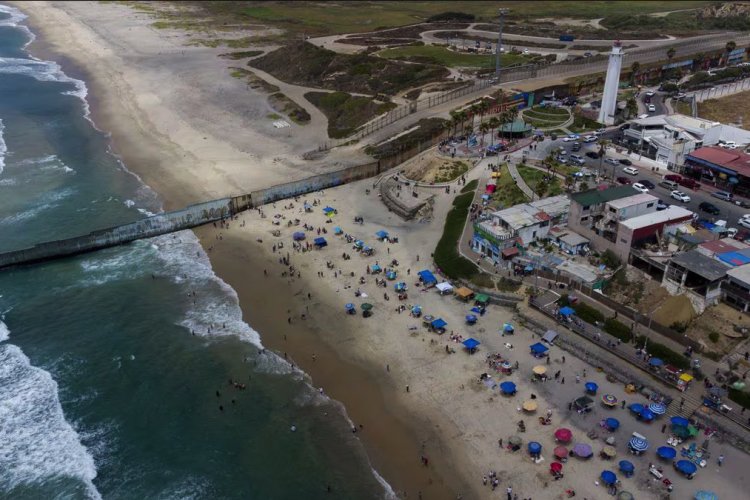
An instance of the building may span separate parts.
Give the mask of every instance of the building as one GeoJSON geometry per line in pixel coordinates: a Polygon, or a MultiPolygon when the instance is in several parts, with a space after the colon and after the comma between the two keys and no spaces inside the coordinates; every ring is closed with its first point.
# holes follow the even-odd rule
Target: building
{"type": "Polygon", "coordinates": [[[587,238],[586,238],[566,228],[554,227],[550,231],[548,237],[550,241],[558,246],[561,251],[570,255],[587,254],[590,242],[587,238]]]}
{"type": "Polygon", "coordinates": [[[617,95],[619,87],[619,79],[622,66],[623,55],[622,45],[620,41],[615,41],[610,54],[601,106],[598,121],[606,125],[613,125],[615,122],[615,115],[617,108],[617,95]]]}
{"type": "Polygon", "coordinates": [[[722,296],[722,284],[729,270],[727,266],[715,259],[706,256],[696,250],[685,252],[674,255],[667,265],[662,284],[670,294],[675,295],[685,294],[689,299],[695,310],[701,315],[709,305],[716,305],[722,296]]]}
{"type": "Polygon", "coordinates": [[[534,241],[546,239],[551,227],[560,224],[564,224],[567,220],[570,207],[570,201],[566,195],[559,195],[524,204],[520,204],[509,208],[492,213],[490,217],[474,225],[474,235],[472,239],[472,249],[477,252],[496,261],[505,258],[509,258],[516,254],[518,247],[525,247],[534,241]]]}
{"type": "Polygon", "coordinates": [[[746,196],[750,195],[750,154],[737,150],[727,149],[715,146],[699,148],[686,156],[682,172],[692,178],[709,183],[734,193],[746,196]]]}
{"type": "Polygon", "coordinates": [[[727,279],[722,286],[722,296],[724,301],[728,304],[744,312],[750,311],[750,265],[744,265],[727,270],[727,279]]]}

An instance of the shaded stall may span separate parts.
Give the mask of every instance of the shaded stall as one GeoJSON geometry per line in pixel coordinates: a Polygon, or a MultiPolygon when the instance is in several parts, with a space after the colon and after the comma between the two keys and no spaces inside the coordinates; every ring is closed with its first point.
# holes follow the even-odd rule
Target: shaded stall
{"type": "Polygon", "coordinates": [[[477,294],[474,298],[475,304],[486,307],[488,305],[490,301],[490,297],[488,295],[484,294],[477,294]]]}
{"type": "Polygon", "coordinates": [[[555,431],[554,436],[555,440],[561,443],[569,443],[572,439],[573,435],[571,430],[567,428],[560,428],[555,431]]]}
{"type": "Polygon", "coordinates": [[[605,485],[613,485],[615,484],[617,480],[616,475],[613,471],[605,470],[601,473],[600,477],[602,481],[605,485]]]}
{"type": "Polygon", "coordinates": [[[660,446],[656,451],[657,457],[667,460],[671,460],[675,458],[677,454],[677,450],[670,446],[660,446]]]}
{"type": "Polygon", "coordinates": [[[468,288],[462,286],[454,291],[455,296],[466,303],[469,300],[474,296],[474,292],[468,288]]]}
{"type": "Polygon", "coordinates": [[[463,344],[468,351],[472,354],[474,353],[480,344],[481,343],[477,340],[472,338],[469,338],[465,340],[464,339],[463,344]]]}
{"type": "Polygon", "coordinates": [[[648,440],[643,436],[639,434],[634,432],[628,444],[629,449],[634,453],[638,455],[643,452],[647,450],[649,446],[648,440]]]}
{"type": "Polygon", "coordinates": [[[437,280],[431,271],[427,270],[422,270],[417,273],[421,282],[427,287],[434,286],[437,284],[437,280]]]}
{"type": "Polygon", "coordinates": [[[436,285],[436,287],[438,291],[441,295],[444,295],[449,293],[453,290],[453,286],[448,282],[441,282],[436,285]]]}
{"type": "Polygon", "coordinates": [[[465,318],[467,324],[472,325],[476,324],[477,320],[477,316],[473,314],[468,314],[470,315],[466,315],[465,318]]]}
{"type": "Polygon", "coordinates": [[[540,343],[537,343],[530,345],[530,353],[535,357],[539,358],[545,356],[548,350],[549,350],[544,344],[540,343]]]}
{"type": "Polygon", "coordinates": [[[306,236],[304,232],[294,232],[293,235],[293,240],[295,241],[299,241],[304,240],[306,236]]]}
{"type": "Polygon", "coordinates": [[[691,461],[687,460],[678,460],[674,465],[675,470],[679,472],[689,479],[692,479],[695,475],[698,469],[697,465],[691,461]]]}
{"type": "Polygon", "coordinates": [[[542,341],[546,342],[549,344],[553,344],[555,340],[559,335],[557,331],[551,330],[547,330],[543,336],[542,341]]]}
{"type": "Polygon", "coordinates": [[[586,392],[587,393],[591,395],[595,395],[598,389],[598,385],[594,382],[589,381],[585,383],[584,387],[586,392]]]}
{"type": "Polygon", "coordinates": [[[606,419],[605,418],[604,422],[606,429],[612,432],[616,431],[620,426],[620,424],[619,420],[615,418],[610,417],[606,419]]]}
{"type": "Polygon", "coordinates": [[[383,240],[388,238],[389,237],[389,233],[387,231],[383,230],[380,230],[375,233],[375,234],[378,239],[383,240]]]}
{"type": "Polygon", "coordinates": [[[576,399],[573,403],[573,407],[580,413],[586,413],[592,410],[593,408],[594,401],[587,396],[583,396],[576,399]]]}
{"type": "Polygon", "coordinates": [[[431,329],[436,332],[441,334],[445,332],[445,327],[446,327],[448,323],[444,320],[442,318],[438,318],[433,320],[430,324],[431,329]]]}
{"type": "Polygon", "coordinates": [[[619,470],[624,473],[626,477],[630,477],[634,474],[635,468],[634,464],[631,462],[627,460],[621,460],[618,465],[619,466],[619,470]]]}
{"type": "Polygon", "coordinates": [[[589,444],[583,443],[578,443],[574,445],[571,451],[571,455],[582,458],[588,458],[592,456],[593,452],[592,448],[589,444]]]}
{"type": "Polygon", "coordinates": [[[649,403],[648,409],[655,415],[662,415],[666,413],[666,407],[664,404],[655,402],[650,404],[649,403]]]}
{"type": "Polygon", "coordinates": [[[602,404],[610,408],[612,408],[616,406],[618,402],[618,398],[611,394],[605,394],[601,396],[601,400],[602,404]]]}
{"type": "Polygon", "coordinates": [[[533,441],[528,443],[528,450],[530,455],[536,457],[538,457],[541,453],[542,449],[542,445],[535,441],[533,441]]]}
{"type": "Polygon", "coordinates": [[[321,237],[318,237],[314,239],[314,243],[315,247],[319,248],[319,249],[324,247],[328,245],[328,244],[325,238],[321,237]]]}

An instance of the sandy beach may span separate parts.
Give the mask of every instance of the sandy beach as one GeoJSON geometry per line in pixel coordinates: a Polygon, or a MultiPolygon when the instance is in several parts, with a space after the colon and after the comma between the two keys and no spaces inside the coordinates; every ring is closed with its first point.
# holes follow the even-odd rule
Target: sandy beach
{"type": "MultiPolygon", "coordinates": [[[[493,304],[474,326],[466,326],[467,304],[418,286],[416,271],[433,268],[431,256],[454,195],[422,188],[420,196],[436,195],[433,221],[406,223],[386,210],[368,180],[244,213],[226,227],[209,226],[196,230],[217,274],[237,291],[246,322],[261,333],[263,344],[310,374],[312,384],[344,404],[376,469],[403,498],[502,498],[509,486],[518,498],[564,498],[569,488],[580,498],[603,498],[607,491],[597,480],[602,468],[617,470],[617,463],[570,460],[565,465],[564,478],[555,482],[549,473],[555,428],[571,428],[575,442],[590,442],[597,454],[601,445],[585,437],[607,411],[600,408],[588,417],[568,411],[567,402],[583,392],[575,378],[594,379],[602,389],[623,398],[623,388],[606,382],[605,376],[557,348],[551,349],[549,371],[560,371],[564,382],[532,383],[531,368],[539,363],[528,353],[532,333],[519,325],[513,337],[501,337],[498,331],[505,322],[516,322],[513,311],[493,304]],[[389,280],[383,289],[366,270],[377,263],[384,267],[397,259],[398,280],[407,283],[409,298],[400,303],[389,280]],[[442,337],[421,326],[421,321],[397,307],[417,305],[449,322],[442,337]],[[305,242],[310,243],[322,228],[329,245],[321,250],[295,251],[292,236],[304,224],[310,225],[305,242]],[[495,352],[518,364],[518,371],[506,378],[489,370],[485,356],[495,352]],[[359,256],[343,237],[332,234],[336,225],[352,236],[363,239],[376,250],[372,257],[359,256]],[[345,314],[343,304],[366,302],[354,294],[358,287],[375,307],[372,318],[345,314]],[[524,446],[515,453],[504,448],[509,437],[516,434],[518,420],[525,420],[524,446]],[[544,461],[535,465],[525,450],[530,439],[542,443],[544,461]],[[493,385],[506,379],[517,383],[518,395],[504,398],[493,385]],[[483,342],[477,354],[468,354],[458,341],[472,336],[483,342]],[[392,245],[375,239],[375,232],[383,228],[400,239],[392,245]],[[522,413],[519,406],[534,395],[539,409],[535,414],[522,413]],[[497,471],[498,489],[482,484],[490,471],[497,471]],[[541,425],[536,418],[550,409],[552,425],[541,425]],[[338,211],[330,222],[321,209],[329,204],[338,211]],[[492,372],[491,384],[480,382],[480,373],[492,372]],[[301,209],[304,201],[314,205],[310,214],[301,209]],[[353,224],[354,216],[363,216],[364,224],[353,224]],[[289,254],[289,263],[279,262],[289,254]]],[[[112,133],[114,148],[129,168],[160,194],[168,208],[299,178],[357,160],[344,154],[309,163],[300,158],[321,140],[321,129],[295,126],[280,132],[272,127],[264,97],[229,75],[230,62],[216,56],[222,49],[184,46],[185,37],[176,32],[150,29],[148,17],[120,5],[95,3],[18,2],[41,39],[29,48],[34,53],[60,54],[82,69],[93,96],[92,115],[99,128],[112,133]]],[[[622,479],[622,487],[642,498],[658,498],[641,458],[635,478],[622,479]]],[[[628,426],[618,436],[618,451],[623,457],[629,432],[636,429],[626,410],[613,410],[628,426]]],[[[484,163],[468,173],[469,180],[484,175],[484,163]]],[[[712,475],[718,492],[722,480],[712,475]]],[[[742,494],[726,485],[729,494],[742,494]]]]}

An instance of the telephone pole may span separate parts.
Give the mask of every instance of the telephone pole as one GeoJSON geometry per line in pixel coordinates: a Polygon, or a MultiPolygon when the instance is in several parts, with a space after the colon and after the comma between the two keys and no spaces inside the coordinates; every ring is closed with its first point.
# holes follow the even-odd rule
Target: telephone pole
{"type": "Polygon", "coordinates": [[[502,8],[498,10],[499,14],[499,21],[498,40],[496,46],[496,56],[495,77],[496,83],[499,83],[500,73],[500,60],[502,45],[502,35],[505,15],[510,11],[510,9],[502,8]]]}

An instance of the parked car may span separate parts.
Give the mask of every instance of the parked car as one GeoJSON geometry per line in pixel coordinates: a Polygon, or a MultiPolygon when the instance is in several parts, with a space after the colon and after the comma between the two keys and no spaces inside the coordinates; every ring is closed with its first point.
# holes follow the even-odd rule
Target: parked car
{"type": "Polygon", "coordinates": [[[699,204],[699,210],[700,210],[712,215],[719,215],[720,213],[720,209],[716,206],[711,203],[707,202],[703,202],[699,204]]]}
{"type": "Polygon", "coordinates": [[[657,211],[659,211],[666,210],[670,205],[666,203],[661,200],[658,200],[656,207],[657,211]]]}
{"type": "Polygon", "coordinates": [[[646,179],[642,179],[637,181],[639,182],[639,183],[644,185],[645,186],[649,189],[653,189],[656,187],[652,181],[646,179]]]}
{"type": "Polygon", "coordinates": [[[588,135],[584,137],[584,142],[587,143],[592,143],[596,141],[597,139],[598,138],[594,135],[588,135]]]}
{"type": "Polygon", "coordinates": [[[575,154],[571,154],[570,157],[571,162],[580,165],[584,165],[585,163],[585,159],[579,155],[575,154]]]}
{"type": "Polygon", "coordinates": [[[682,100],[686,98],[687,96],[687,94],[685,93],[678,93],[675,97],[676,100],[682,100]]]}
{"type": "Polygon", "coordinates": [[[585,156],[590,158],[593,159],[598,159],[599,157],[599,152],[597,151],[589,151],[585,153],[585,156]]]}
{"type": "Polygon", "coordinates": [[[617,160],[613,158],[606,158],[604,161],[604,162],[614,166],[616,166],[619,164],[618,160],[617,160]]]}
{"type": "Polygon", "coordinates": [[[567,158],[560,156],[557,161],[562,164],[567,164],[568,162],[567,158]]]}
{"type": "Polygon", "coordinates": [[[648,111],[653,113],[654,112],[656,111],[656,108],[654,104],[649,104],[648,107],[648,111]]]}
{"type": "Polygon", "coordinates": [[[683,178],[679,175],[675,174],[667,174],[663,176],[663,179],[666,180],[674,182],[678,182],[683,178]]]}
{"type": "Polygon", "coordinates": [[[693,179],[689,178],[682,177],[676,182],[680,185],[686,187],[690,189],[696,190],[700,188],[700,183],[699,183],[693,179]]]}
{"type": "Polygon", "coordinates": [[[575,138],[569,137],[571,136],[567,136],[562,139],[563,142],[571,142],[575,141],[575,138]]]}
{"type": "Polygon", "coordinates": [[[732,201],[733,196],[731,193],[724,191],[717,191],[713,193],[710,195],[721,200],[726,201],[732,201]]]}
{"type": "Polygon", "coordinates": [[[639,171],[637,168],[630,166],[623,168],[623,172],[633,176],[638,175],[639,171]]]}
{"type": "Polygon", "coordinates": [[[634,183],[633,185],[632,183],[632,188],[642,193],[648,193],[649,191],[649,189],[647,187],[640,183],[634,183]]]}
{"type": "Polygon", "coordinates": [[[679,185],[676,182],[668,180],[662,180],[659,184],[660,186],[665,188],[670,191],[674,191],[678,190],[679,185]]]}
{"type": "Polygon", "coordinates": [[[739,206],[743,208],[750,208],[750,202],[749,202],[745,200],[735,199],[733,200],[735,204],[735,205],[739,206]]]}
{"type": "Polygon", "coordinates": [[[630,166],[632,165],[632,162],[628,159],[624,158],[619,160],[619,163],[623,165],[630,166]]]}
{"type": "Polygon", "coordinates": [[[743,227],[750,229],[750,217],[749,215],[745,215],[738,220],[738,224],[743,227]]]}
{"type": "Polygon", "coordinates": [[[579,151],[581,148],[581,144],[578,142],[574,142],[571,147],[572,151],[579,151]]]}
{"type": "Polygon", "coordinates": [[[601,129],[597,129],[596,132],[598,134],[602,134],[606,132],[606,128],[599,128],[601,129]]]}
{"type": "Polygon", "coordinates": [[[670,193],[671,198],[675,199],[684,203],[688,203],[692,200],[689,196],[682,192],[677,190],[675,190],[670,193]]]}
{"type": "Polygon", "coordinates": [[[648,97],[653,97],[655,94],[655,92],[653,91],[648,91],[644,94],[648,97]]]}
{"type": "Polygon", "coordinates": [[[632,180],[621,176],[616,178],[617,182],[624,185],[630,185],[632,184],[632,180]]]}
{"type": "Polygon", "coordinates": [[[738,146],[735,141],[719,141],[718,145],[723,148],[728,149],[736,149],[738,146]]]}

